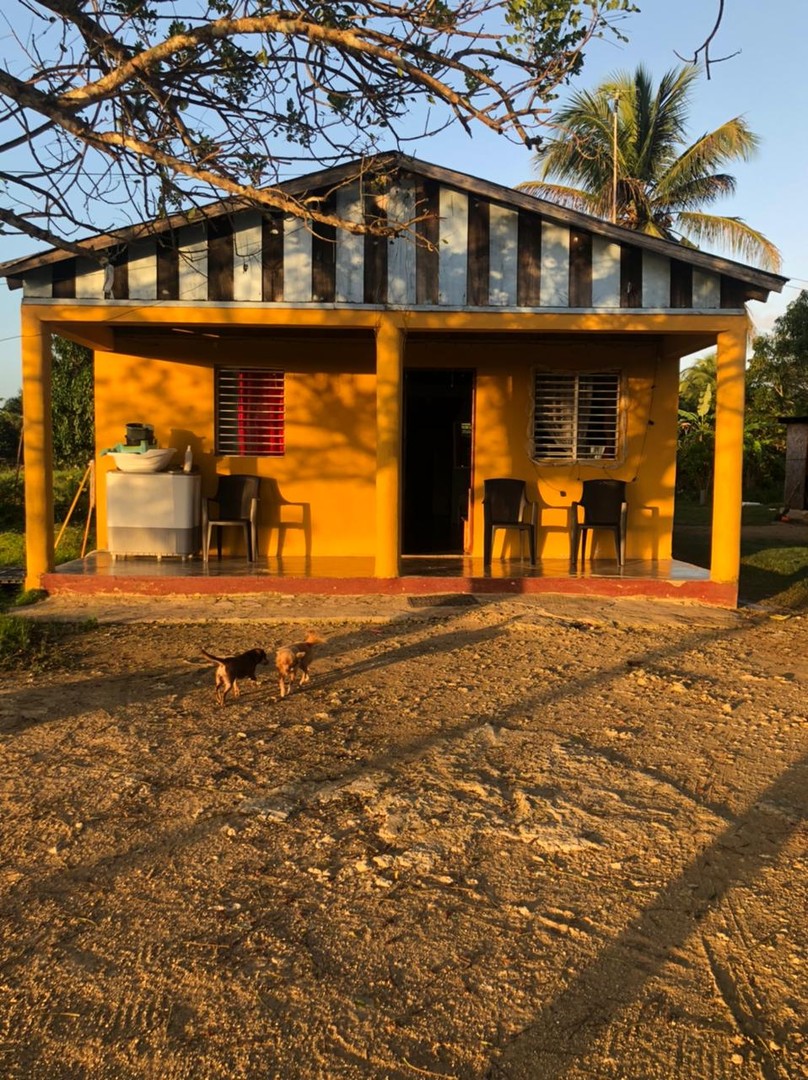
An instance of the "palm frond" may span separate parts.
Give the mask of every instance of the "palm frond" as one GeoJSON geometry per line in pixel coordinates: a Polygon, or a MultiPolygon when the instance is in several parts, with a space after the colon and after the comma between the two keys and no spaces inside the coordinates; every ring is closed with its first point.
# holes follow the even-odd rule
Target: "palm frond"
{"type": "Polygon", "coordinates": [[[686,130],[691,92],[701,72],[691,64],[665,72],[656,86],[647,69],[640,64],[634,72],[617,72],[593,90],[575,93],[566,105],[556,111],[550,121],[558,133],[536,158],[539,180],[519,185],[519,189],[607,219],[611,217],[615,193],[618,223],[653,236],[677,239],[683,244],[716,243],[743,258],[776,270],[781,256],[773,244],[739,219],[710,215],[702,210],[735,191],[735,179],[723,169],[728,161],[748,160],[758,147],[758,139],[742,117],[736,117],[687,145],[686,130]],[[617,175],[616,194],[614,188],[615,166],[617,175]]]}
{"type": "Polygon", "coordinates": [[[686,212],[678,215],[676,221],[678,230],[700,244],[705,243],[712,247],[716,246],[722,248],[744,261],[755,263],[766,269],[779,273],[782,263],[782,257],[779,249],[760,232],[752,228],[740,218],[686,212]]]}
{"type": "Polygon", "coordinates": [[[687,95],[690,87],[698,72],[692,68],[673,69],[663,75],[655,94],[651,80],[644,68],[637,69],[637,93],[635,101],[637,116],[637,135],[635,151],[636,165],[635,175],[649,181],[653,180],[676,158],[679,146],[683,141],[688,110],[687,95]]]}
{"type": "Polygon", "coordinates": [[[661,226],[652,219],[648,219],[640,229],[634,230],[643,234],[661,239],[672,240],[674,235],[667,229],[661,226]]]}
{"type": "Polygon", "coordinates": [[[604,216],[598,199],[592,194],[584,190],[538,181],[526,181],[516,185],[516,190],[522,191],[535,197],[548,200],[569,208],[596,216],[604,216]]]}
{"type": "Polygon", "coordinates": [[[651,201],[654,206],[662,208],[668,213],[677,213],[688,210],[696,210],[700,207],[709,205],[721,198],[732,195],[736,187],[735,178],[726,174],[696,177],[671,188],[664,183],[655,188],[651,201]]]}
{"type": "Polygon", "coordinates": [[[657,179],[659,188],[671,189],[698,176],[704,176],[714,172],[731,160],[749,160],[758,149],[759,139],[749,128],[742,118],[736,117],[698,139],[684,150],[657,179]]]}

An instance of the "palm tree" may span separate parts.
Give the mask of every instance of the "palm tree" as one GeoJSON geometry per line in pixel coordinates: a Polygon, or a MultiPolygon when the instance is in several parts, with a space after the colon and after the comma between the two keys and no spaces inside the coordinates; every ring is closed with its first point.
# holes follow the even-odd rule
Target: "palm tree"
{"type": "Polygon", "coordinates": [[[700,72],[691,65],[666,72],[655,91],[648,70],[639,65],[635,73],[621,72],[591,92],[575,93],[569,104],[557,111],[551,121],[560,132],[538,153],[539,179],[518,185],[518,189],[621,224],[631,229],[694,247],[701,243],[721,246],[743,260],[777,271],[781,263],[780,252],[767,238],[740,219],[704,213],[702,208],[735,191],[735,178],[718,170],[731,160],[748,160],[758,147],[758,139],[742,117],[733,118],[687,146],[685,133],[690,91],[700,72]]]}

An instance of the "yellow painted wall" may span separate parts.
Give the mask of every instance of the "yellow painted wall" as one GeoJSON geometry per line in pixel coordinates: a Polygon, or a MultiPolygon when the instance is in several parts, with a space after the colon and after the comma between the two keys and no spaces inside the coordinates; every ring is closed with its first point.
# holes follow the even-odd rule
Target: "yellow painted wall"
{"type": "MultiPolygon", "coordinates": [[[[224,340],[166,334],[120,340],[124,353],[96,352],[96,426],[98,451],[124,441],[127,422],[153,423],[158,446],[176,446],[178,465],[189,442],[203,475],[203,495],[214,492],[216,472],[248,472],[275,479],[284,498],[311,506],[311,555],[373,556],[375,547],[375,347],[372,335],[333,336],[278,335],[269,330],[266,335],[224,340]],[[214,394],[213,369],[215,364],[276,366],[286,372],[286,454],[277,458],[221,458],[213,454],[214,394]]],[[[410,336],[406,346],[406,365],[471,369],[475,372],[473,554],[482,555],[482,494],[484,478],[505,475],[523,477],[540,505],[538,547],[539,558],[568,559],[568,506],[579,495],[581,479],[608,476],[630,480],[627,558],[664,559],[670,558],[674,487],[678,364],[675,359],[659,360],[656,337],[634,335],[607,344],[603,338],[490,339],[480,342],[410,336]],[[557,369],[619,369],[624,372],[625,454],[617,466],[548,466],[531,463],[528,450],[532,369],[535,364],[557,369]]],[[[268,497],[260,509],[259,553],[276,555],[278,538],[268,497]]],[[[98,511],[99,547],[106,545],[106,499],[103,473],[113,466],[109,458],[99,457],[98,511]]],[[[303,555],[306,545],[302,529],[286,532],[283,555],[303,555]]],[[[615,554],[610,536],[603,536],[601,551],[609,559],[615,554]]],[[[494,558],[508,538],[499,533],[494,558]]]]}
{"type": "MultiPolygon", "coordinates": [[[[539,502],[537,558],[569,559],[568,507],[580,496],[582,480],[609,477],[630,481],[627,559],[670,559],[675,480],[676,424],[678,404],[678,360],[659,358],[657,338],[637,336],[614,344],[569,338],[546,339],[531,345],[515,339],[500,339],[495,343],[442,343],[438,350],[442,365],[474,369],[476,373],[474,420],[474,483],[472,532],[473,554],[482,555],[483,527],[483,484],[486,477],[513,476],[527,480],[529,497],[539,502]],[[619,370],[623,372],[624,450],[619,463],[604,465],[545,465],[530,460],[532,370],[535,365],[558,370],[619,370]]],[[[430,344],[409,343],[408,364],[436,367],[430,344]]],[[[497,532],[493,555],[516,554],[517,535],[497,532]]],[[[595,534],[596,553],[613,559],[615,550],[610,534],[595,534]]]]}
{"type": "MultiPolygon", "coordinates": [[[[197,340],[177,344],[137,343],[146,352],[161,350],[181,358],[181,362],[138,356],[96,352],[96,440],[98,452],[124,441],[127,422],[152,423],[158,445],[177,447],[176,465],[181,465],[186,445],[191,444],[195,464],[201,469],[203,495],[213,495],[217,473],[252,473],[275,480],[283,499],[310,504],[311,538],[306,538],[302,529],[286,529],[283,545],[284,556],[305,554],[308,539],[311,555],[373,555],[375,544],[375,467],[376,463],[374,345],[371,336],[325,344],[321,340],[279,339],[269,344],[252,339],[229,341],[225,352],[215,341],[197,340]],[[286,453],[280,457],[247,457],[219,456],[214,453],[214,363],[274,365],[285,371],[286,453]]],[[[276,554],[278,549],[277,508],[271,500],[271,484],[263,487],[259,521],[259,554],[276,554]]],[[[100,548],[106,545],[106,493],[102,473],[114,467],[111,458],[99,455],[98,516],[100,548]]],[[[283,510],[284,522],[301,521],[300,510],[283,510]]],[[[224,530],[225,550],[229,539],[241,545],[238,530],[224,530]]]]}

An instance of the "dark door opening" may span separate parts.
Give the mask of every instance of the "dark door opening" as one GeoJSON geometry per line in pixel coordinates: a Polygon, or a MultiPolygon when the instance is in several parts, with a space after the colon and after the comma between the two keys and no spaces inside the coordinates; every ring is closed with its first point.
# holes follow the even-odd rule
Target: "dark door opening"
{"type": "Polygon", "coordinates": [[[473,372],[462,370],[433,370],[407,369],[404,374],[403,519],[403,554],[463,554],[464,524],[468,503],[468,492],[471,482],[473,372]]]}

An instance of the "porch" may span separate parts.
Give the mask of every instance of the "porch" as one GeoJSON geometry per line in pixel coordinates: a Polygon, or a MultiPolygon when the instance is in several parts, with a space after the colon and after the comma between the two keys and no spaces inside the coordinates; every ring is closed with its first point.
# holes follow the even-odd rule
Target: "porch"
{"type": "Polygon", "coordinates": [[[245,558],[212,559],[206,564],[199,558],[114,557],[100,550],[43,575],[41,586],[53,595],[89,595],[107,593],[138,595],[306,594],[315,595],[400,595],[422,597],[450,594],[577,594],[686,600],[733,607],[737,600],[737,584],[711,581],[708,569],[672,559],[655,561],[628,560],[621,569],[613,559],[595,560],[573,569],[564,559],[544,559],[534,568],[527,561],[496,559],[486,568],[481,558],[465,556],[403,556],[400,577],[375,577],[373,557],[267,557],[251,563],[245,558]]]}

